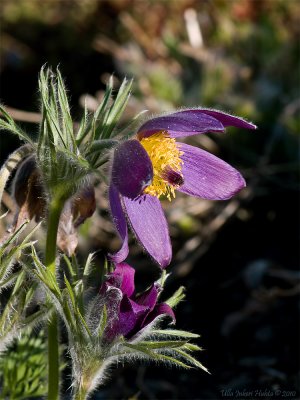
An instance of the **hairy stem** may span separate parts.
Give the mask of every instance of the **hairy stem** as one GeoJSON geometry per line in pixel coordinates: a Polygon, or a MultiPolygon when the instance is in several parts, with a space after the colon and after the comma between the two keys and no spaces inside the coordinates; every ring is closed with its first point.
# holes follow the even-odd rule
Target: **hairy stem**
{"type": "MultiPolygon", "coordinates": [[[[59,397],[59,351],[57,317],[58,316],[54,314],[48,325],[48,400],[57,400],[59,397]]],[[[61,200],[57,200],[54,198],[50,204],[48,218],[48,225],[46,242],[45,261],[46,268],[50,270],[55,278],[56,272],[56,267],[55,263],[56,255],[56,248],[57,234],[60,216],[64,202],[61,200]]]]}
{"type": "Polygon", "coordinates": [[[48,400],[57,400],[59,397],[59,348],[58,335],[57,316],[58,315],[54,314],[48,324],[48,400]]]}
{"type": "Polygon", "coordinates": [[[83,387],[79,387],[74,394],[73,400],[86,400],[87,398],[88,393],[86,389],[83,387]]]}
{"type": "Polygon", "coordinates": [[[57,200],[53,199],[50,204],[48,218],[47,234],[46,243],[45,262],[46,266],[53,274],[55,276],[56,269],[55,266],[56,250],[56,246],[57,234],[60,216],[64,203],[62,200],[57,200]]]}
{"type": "MultiPolygon", "coordinates": [[[[73,385],[74,389],[73,396],[73,400],[87,400],[91,394],[95,389],[102,381],[103,375],[104,375],[105,365],[101,359],[97,357],[97,359],[93,359],[93,356],[89,357],[88,356],[88,360],[78,368],[79,373],[73,370],[73,377],[74,381],[73,385]]],[[[85,357],[78,355],[81,360],[85,360],[85,357]]]]}

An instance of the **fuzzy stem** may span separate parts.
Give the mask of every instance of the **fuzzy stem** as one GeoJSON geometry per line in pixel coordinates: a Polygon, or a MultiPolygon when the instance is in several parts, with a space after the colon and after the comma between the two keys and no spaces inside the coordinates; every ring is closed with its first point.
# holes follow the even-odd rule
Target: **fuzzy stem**
{"type": "MultiPolygon", "coordinates": [[[[59,394],[59,360],[58,335],[57,316],[55,313],[48,324],[48,400],[58,400],[59,394]]],[[[55,263],[56,255],[56,248],[57,234],[60,216],[64,203],[62,200],[58,200],[54,198],[50,204],[48,218],[48,225],[46,242],[45,261],[46,268],[49,269],[53,274],[55,278],[56,275],[56,267],[55,263]]]]}
{"type": "Polygon", "coordinates": [[[87,398],[88,393],[86,389],[82,386],[78,388],[74,394],[73,400],[86,400],[87,398]]]}
{"type": "MultiPolygon", "coordinates": [[[[93,391],[101,382],[101,378],[103,378],[105,367],[105,365],[99,358],[95,359],[91,357],[88,362],[81,366],[81,375],[76,377],[74,370],[73,371],[73,378],[75,378],[73,396],[73,400],[87,400],[93,391]]],[[[81,358],[84,359],[84,357],[81,358]]]]}
{"type": "Polygon", "coordinates": [[[57,316],[55,313],[48,324],[48,400],[57,400],[59,396],[59,356],[58,335],[57,316]]]}
{"type": "Polygon", "coordinates": [[[62,200],[53,199],[50,204],[49,211],[48,219],[47,234],[46,242],[45,261],[46,266],[52,273],[55,276],[56,269],[55,268],[56,248],[57,234],[60,216],[64,203],[62,200]]]}

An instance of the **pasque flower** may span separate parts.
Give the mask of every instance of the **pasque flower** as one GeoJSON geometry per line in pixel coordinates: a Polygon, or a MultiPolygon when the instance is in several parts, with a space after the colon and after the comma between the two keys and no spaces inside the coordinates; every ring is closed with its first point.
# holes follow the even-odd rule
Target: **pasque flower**
{"type": "Polygon", "coordinates": [[[239,172],[221,159],[199,148],[184,143],[176,142],[176,138],[211,132],[224,132],[227,126],[234,126],[240,128],[255,129],[256,126],[238,117],[219,111],[207,109],[188,109],[161,116],[146,121],[139,129],[135,139],[125,141],[119,144],[114,151],[109,192],[110,206],[114,222],[123,242],[121,249],[110,257],[114,262],[121,262],[128,256],[128,241],[127,218],[137,238],[149,254],[158,262],[161,267],[166,267],[170,262],[172,253],[167,223],[159,199],[164,196],[171,200],[175,195],[175,190],[204,199],[217,200],[224,200],[230,198],[245,186],[245,181],[239,172]]]}
{"type": "Polygon", "coordinates": [[[157,303],[158,298],[161,288],[159,284],[155,283],[145,292],[138,296],[134,293],[135,291],[134,279],[135,271],[131,266],[125,263],[116,264],[114,272],[108,275],[107,279],[102,285],[100,291],[101,296],[106,306],[107,312],[107,326],[104,332],[104,339],[110,342],[119,336],[123,336],[127,339],[131,338],[152,322],[162,315],[168,315],[174,320],[176,319],[170,306],[165,303],[157,303]]]}

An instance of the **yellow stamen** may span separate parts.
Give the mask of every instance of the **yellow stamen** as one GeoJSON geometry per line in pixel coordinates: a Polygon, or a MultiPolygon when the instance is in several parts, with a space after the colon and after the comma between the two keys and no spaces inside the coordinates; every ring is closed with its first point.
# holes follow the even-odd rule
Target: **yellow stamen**
{"type": "Polygon", "coordinates": [[[144,189],[144,193],[158,197],[165,195],[171,202],[171,196],[175,197],[175,189],[179,185],[171,185],[166,179],[166,171],[170,169],[182,175],[181,172],[183,162],[181,159],[182,151],[180,151],[176,143],[175,139],[171,138],[166,131],[160,131],[148,137],[142,138],[140,142],[147,152],[152,162],[154,175],[151,185],[144,189]]]}

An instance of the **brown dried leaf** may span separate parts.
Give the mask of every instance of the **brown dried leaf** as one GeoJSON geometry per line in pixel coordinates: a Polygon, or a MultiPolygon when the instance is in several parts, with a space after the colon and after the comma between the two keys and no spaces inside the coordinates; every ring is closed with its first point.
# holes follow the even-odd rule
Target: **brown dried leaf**
{"type": "Polygon", "coordinates": [[[95,194],[93,186],[89,185],[79,190],[65,205],[60,220],[57,239],[57,244],[61,251],[62,251],[70,257],[74,254],[78,245],[78,235],[76,229],[88,218],[92,216],[96,208],[95,194]]]}

